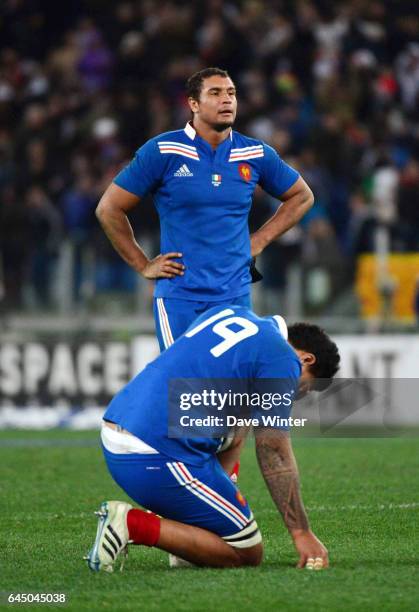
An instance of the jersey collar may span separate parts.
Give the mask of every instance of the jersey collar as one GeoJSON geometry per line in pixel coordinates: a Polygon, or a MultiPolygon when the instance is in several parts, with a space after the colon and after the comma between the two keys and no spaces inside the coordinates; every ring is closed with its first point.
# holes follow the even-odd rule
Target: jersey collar
{"type": "Polygon", "coordinates": [[[187,122],[185,127],[184,130],[187,136],[192,140],[194,140],[196,135],[196,130],[195,130],[190,122],[187,122]]]}
{"type": "Polygon", "coordinates": [[[282,316],[278,315],[274,315],[272,318],[274,319],[283,338],[286,340],[288,339],[288,328],[284,318],[282,316]]]}
{"type": "MultiPolygon", "coordinates": [[[[184,131],[188,137],[192,140],[194,140],[197,134],[191,123],[192,122],[187,122],[186,127],[185,125],[184,131]]],[[[230,140],[232,141],[233,130],[231,128],[230,135],[230,140]]]]}

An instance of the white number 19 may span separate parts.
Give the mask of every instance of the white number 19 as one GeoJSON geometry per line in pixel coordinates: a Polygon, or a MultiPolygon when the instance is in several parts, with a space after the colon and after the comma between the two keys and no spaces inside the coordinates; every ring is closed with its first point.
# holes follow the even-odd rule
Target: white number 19
{"type": "Polygon", "coordinates": [[[243,317],[229,315],[234,315],[233,309],[225,309],[200,324],[185,334],[188,337],[192,337],[213,323],[216,323],[212,328],[213,332],[224,340],[209,350],[213,356],[218,357],[243,340],[258,333],[259,329],[256,324],[243,317]],[[233,324],[242,328],[238,331],[234,331],[228,327],[233,324]],[[221,321],[224,317],[229,317],[221,321]]]}

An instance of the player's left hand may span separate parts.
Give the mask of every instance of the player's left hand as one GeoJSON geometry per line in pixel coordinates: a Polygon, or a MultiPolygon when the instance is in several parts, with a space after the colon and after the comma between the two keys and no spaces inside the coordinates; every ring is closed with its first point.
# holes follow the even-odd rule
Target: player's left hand
{"type": "Polygon", "coordinates": [[[300,556],[297,566],[298,569],[305,568],[311,570],[319,570],[327,568],[329,565],[328,553],[327,549],[320,540],[316,537],[314,533],[309,530],[297,530],[299,531],[292,534],[295,547],[300,556]]]}

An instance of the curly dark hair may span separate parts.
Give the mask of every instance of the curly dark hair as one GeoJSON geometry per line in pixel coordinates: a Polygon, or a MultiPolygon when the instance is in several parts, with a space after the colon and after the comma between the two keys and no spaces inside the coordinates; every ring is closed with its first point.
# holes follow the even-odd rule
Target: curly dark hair
{"type": "Polygon", "coordinates": [[[305,323],[297,323],[288,327],[288,339],[290,343],[294,348],[312,353],[316,358],[315,363],[310,366],[310,371],[316,379],[314,387],[318,391],[326,389],[331,383],[334,376],[339,369],[340,357],[337,346],[330,338],[325,331],[316,325],[305,323]]]}
{"type": "Polygon", "coordinates": [[[207,78],[214,76],[221,76],[225,78],[231,78],[227,71],[216,67],[209,67],[195,73],[189,78],[186,84],[186,90],[187,96],[195,100],[199,100],[202,89],[203,81],[207,78]]]}

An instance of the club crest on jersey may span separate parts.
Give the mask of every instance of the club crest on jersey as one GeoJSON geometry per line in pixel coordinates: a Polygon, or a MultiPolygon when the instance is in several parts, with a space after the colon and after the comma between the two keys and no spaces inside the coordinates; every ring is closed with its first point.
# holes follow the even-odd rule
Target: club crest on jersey
{"type": "Polygon", "coordinates": [[[212,185],[216,187],[218,187],[221,183],[222,178],[221,175],[217,174],[212,174],[212,185]]]}
{"type": "Polygon", "coordinates": [[[239,173],[242,178],[247,182],[251,179],[251,168],[248,164],[244,163],[238,166],[239,173]]]}

